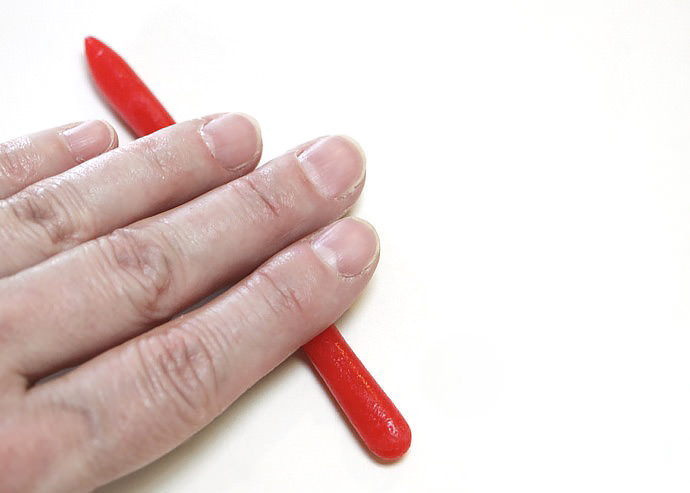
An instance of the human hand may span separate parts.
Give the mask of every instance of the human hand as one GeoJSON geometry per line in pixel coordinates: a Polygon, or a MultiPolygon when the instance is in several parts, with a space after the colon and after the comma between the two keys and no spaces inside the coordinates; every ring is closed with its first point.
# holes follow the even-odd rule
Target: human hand
{"type": "Polygon", "coordinates": [[[364,160],[360,148],[344,137],[324,137],[302,145],[256,169],[262,146],[259,131],[251,119],[239,114],[222,114],[177,124],[118,149],[114,130],[101,121],[61,127],[0,144],[0,440],[0,491],[86,491],[138,468],[169,451],[213,419],[250,386],[344,312],[369,280],[378,261],[378,239],[370,225],[350,218],[337,221],[359,197],[364,181],[364,160]],[[210,302],[176,318],[171,317],[217,290],[229,286],[228,290],[210,302]],[[77,364],[77,369],[36,384],[40,378],[77,364]]]}

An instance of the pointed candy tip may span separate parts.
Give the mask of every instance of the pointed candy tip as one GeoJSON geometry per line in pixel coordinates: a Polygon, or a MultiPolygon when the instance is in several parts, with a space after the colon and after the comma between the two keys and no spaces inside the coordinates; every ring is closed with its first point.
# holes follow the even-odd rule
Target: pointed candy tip
{"type": "Polygon", "coordinates": [[[94,37],[89,36],[84,39],[84,43],[85,49],[87,53],[95,53],[99,49],[105,48],[105,45],[101,41],[94,37]]]}

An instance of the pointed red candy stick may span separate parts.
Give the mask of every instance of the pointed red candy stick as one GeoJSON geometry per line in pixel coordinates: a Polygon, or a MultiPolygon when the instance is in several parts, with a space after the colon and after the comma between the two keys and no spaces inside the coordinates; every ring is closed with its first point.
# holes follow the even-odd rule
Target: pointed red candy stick
{"type": "Polygon", "coordinates": [[[411,442],[411,431],[406,421],[395,406],[361,362],[334,325],[333,324],[302,347],[305,352],[355,429],[370,451],[380,458],[390,460],[400,458],[408,449],[411,442]]]}
{"type": "MultiPolygon", "coordinates": [[[[335,326],[331,326],[304,345],[303,349],[357,432],[370,451],[380,458],[390,460],[400,458],[408,449],[411,442],[411,432],[407,423],[395,406],[347,344],[335,326]]],[[[124,60],[105,44],[93,37],[86,37],[85,42],[86,56],[94,81],[110,105],[139,138],[175,123],[173,119],[153,94],[124,60]]]]}
{"type": "Polygon", "coordinates": [[[102,94],[110,105],[139,138],[175,123],[170,115],[144,83],[122,58],[105,44],[93,37],[86,37],[85,42],[85,51],[91,73],[102,94]]]}

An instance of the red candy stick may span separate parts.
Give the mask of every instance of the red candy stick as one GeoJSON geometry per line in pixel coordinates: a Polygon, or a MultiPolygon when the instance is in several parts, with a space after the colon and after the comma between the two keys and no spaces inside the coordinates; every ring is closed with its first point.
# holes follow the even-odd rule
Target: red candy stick
{"type": "Polygon", "coordinates": [[[93,37],[86,37],[85,42],[85,51],[90,70],[96,83],[109,104],[132,130],[139,137],[147,135],[175,123],[170,115],[144,83],[122,58],[105,44],[93,37]]]}
{"type": "MultiPolygon", "coordinates": [[[[371,452],[380,458],[389,460],[401,457],[409,448],[411,441],[411,431],[404,418],[344,340],[335,326],[332,325],[305,345],[303,349],[349,420],[371,452]]],[[[153,94],[124,60],[105,44],[91,36],[85,39],[86,55],[93,79],[110,105],[134,132],[138,138],[175,123],[173,119],[153,94]]]]}
{"type": "Polygon", "coordinates": [[[392,402],[357,357],[335,326],[333,324],[302,347],[342,409],[370,451],[381,458],[389,460],[401,457],[409,448],[411,441],[411,432],[408,424],[392,402]]]}

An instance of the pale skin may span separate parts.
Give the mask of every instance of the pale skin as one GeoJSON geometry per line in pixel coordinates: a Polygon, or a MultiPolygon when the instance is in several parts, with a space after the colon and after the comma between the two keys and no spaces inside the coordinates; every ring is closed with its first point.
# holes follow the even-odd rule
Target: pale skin
{"type": "Polygon", "coordinates": [[[180,123],[120,148],[113,127],[99,120],[67,125],[0,144],[0,465],[0,491],[88,491],[147,464],[180,444],[227,408],[243,392],[321,330],[340,317],[368,282],[379,259],[378,239],[371,225],[352,218],[342,218],[360,195],[364,182],[364,156],[353,140],[338,136],[322,137],[299,146],[257,168],[263,146],[256,122],[242,114],[220,114],[180,123]],[[226,289],[211,301],[178,315],[210,294],[226,289]],[[67,367],[72,370],[44,379],[67,367]]]}

